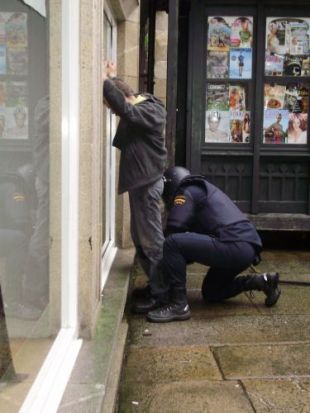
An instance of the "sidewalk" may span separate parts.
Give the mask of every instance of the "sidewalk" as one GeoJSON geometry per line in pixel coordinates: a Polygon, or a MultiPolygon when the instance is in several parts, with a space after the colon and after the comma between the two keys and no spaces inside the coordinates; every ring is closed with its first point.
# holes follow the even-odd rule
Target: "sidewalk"
{"type": "MultiPolygon", "coordinates": [[[[310,287],[285,284],[281,284],[282,294],[277,305],[271,308],[264,307],[264,294],[256,291],[253,298],[248,292],[220,304],[204,305],[200,293],[200,286],[205,272],[205,267],[194,265],[188,269],[188,294],[192,317],[189,321],[160,324],[148,323],[143,316],[134,316],[127,311],[129,326],[127,353],[124,363],[120,392],[119,413],[143,412],[148,413],[263,413],[271,412],[284,413],[310,413],[310,287]]],[[[310,252],[267,251],[262,254],[262,263],[256,267],[258,271],[278,271],[282,280],[293,281],[310,281],[310,252]]],[[[144,279],[139,272],[135,279],[135,286],[143,285],[144,279]]]]}

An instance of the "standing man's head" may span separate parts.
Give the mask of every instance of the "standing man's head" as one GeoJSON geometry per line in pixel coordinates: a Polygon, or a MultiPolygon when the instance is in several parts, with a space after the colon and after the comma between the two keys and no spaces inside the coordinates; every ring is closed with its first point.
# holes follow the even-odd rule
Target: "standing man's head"
{"type": "Polygon", "coordinates": [[[130,98],[134,96],[135,94],[135,93],[131,87],[125,82],[121,79],[117,77],[113,78],[111,80],[119,90],[121,90],[125,97],[126,98],[130,98]]]}
{"type": "MultiPolygon", "coordinates": [[[[114,83],[115,86],[122,92],[124,96],[126,101],[129,103],[134,103],[136,98],[135,93],[131,87],[125,82],[123,80],[116,76],[117,72],[116,71],[116,65],[114,62],[110,61],[105,61],[103,67],[103,82],[107,79],[114,83]]],[[[103,103],[109,108],[111,107],[103,95],[103,103]]]]}

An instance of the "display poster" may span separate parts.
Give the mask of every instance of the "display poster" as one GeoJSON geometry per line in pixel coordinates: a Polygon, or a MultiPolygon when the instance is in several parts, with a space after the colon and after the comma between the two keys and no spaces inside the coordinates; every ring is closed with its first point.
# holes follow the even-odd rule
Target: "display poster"
{"type": "Polygon", "coordinates": [[[308,86],[297,83],[291,83],[286,85],[272,84],[266,83],[264,86],[264,135],[263,142],[269,144],[307,144],[307,128],[309,91],[308,86]]]}
{"type": "Polygon", "coordinates": [[[229,76],[229,53],[220,51],[208,50],[207,53],[207,73],[209,78],[212,79],[218,78],[221,79],[228,78],[229,76]]]}
{"type": "Polygon", "coordinates": [[[243,79],[251,79],[252,73],[252,48],[237,48],[235,49],[231,49],[230,51],[229,74],[229,78],[234,79],[238,78],[243,79]]]}
{"type": "Polygon", "coordinates": [[[309,40],[310,18],[267,17],[266,22],[266,30],[265,45],[266,49],[265,56],[265,76],[309,76],[309,40]]]}
{"type": "Polygon", "coordinates": [[[206,117],[205,142],[210,143],[250,143],[251,125],[250,112],[246,110],[247,92],[245,85],[235,84],[234,85],[225,83],[221,84],[215,83],[207,83],[206,109],[206,117]]]}
{"type": "Polygon", "coordinates": [[[208,18],[207,60],[207,77],[212,79],[217,78],[223,79],[227,78],[232,79],[252,79],[252,64],[253,22],[253,18],[249,16],[233,16],[225,17],[213,16],[208,18]]]}
{"type": "Polygon", "coordinates": [[[27,20],[27,14],[18,12],[13,13],[9,12],[1,12],[0,15],[0,139],[28,139],[28,93],[27,89],[28,61],[28,43],[27,20]]]}

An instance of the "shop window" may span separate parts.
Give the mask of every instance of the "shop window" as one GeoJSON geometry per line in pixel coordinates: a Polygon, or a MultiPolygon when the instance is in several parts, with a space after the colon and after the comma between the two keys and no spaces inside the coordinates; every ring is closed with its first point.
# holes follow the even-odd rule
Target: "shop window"
{"type": "Polygon", "coordinates": [[[308,84],[302,81],[309,77],[309,66],[310,62],[309,51],[309,40],[310,18],[292,17],[266,17],[266,24],[265,47],[265,69],[263,133],[263,143],[268,144],[307,144],[308,122],[308,110],[309,88],[308,84]],[[268,81],[268,77],[278,77],[280,81],[272,82],[268,81]],[[301,80],[292,82],[292,78],[301,80]]]}
{"type": "Polygon", "coordinates": [[[205,142],[222,143],[250,143],[251,121],[249,86],[252,79],[253,63],[253,16],[208,16],[207,43],[207,79],[206,102],[206,119],[205,142]]]}
{"type": "Polygon", "coordinates": [[[206,48],[206,92],[205,143],[238,144],[252,145],[257,138],[263,145],[278,144],[285,145],[289,144],[306,145],[308,141],[308,112],[310,61],[309,46],[310,17],[277,17],[267,16],[257,24],[255,15],[207,15],[206,48]],[[257,48],[265,48],[263,69],[263,73],[256,73],[260,62],[256,62],[256,52],[257,48]],[[256,36],[256,27],[264,24],[264,42],[256,36]],[[258,86],[263,95],[263,102],[254,99],[253,95],[258,86]],[[263,111],[262,116],[257,116],[258,111],[263,111]]]}
{"type": "MultiPolygon", "coordinates": [[[[49,221],[49,169],[50,165],[49,138],[48,55],[47,50],[48,24],[47,19],[37,13],[37,11],[16,0],[1,0],[0,13],[0,274],[1,300],[0,331],[1,337],[7,336],[7,345],[11,352],[11,360],[17,376],[23,383],[16,392],[17,397],[14,401],[6,392],[6,388],[1,389],[0,404],[5,411],[15,411],[22,401],[53,342],[48,320],[50,308],[50,287],[49,256],[50,252],[49,221]],[[26,359],[31,360],[25,368],[26,359]]],[[[0,380],[10,382],[12,378],[2,366],[8,365],[5,352],[1,362],[0,380]]],[[[15,384],[20,380],[13,377],[15,384]]]]}

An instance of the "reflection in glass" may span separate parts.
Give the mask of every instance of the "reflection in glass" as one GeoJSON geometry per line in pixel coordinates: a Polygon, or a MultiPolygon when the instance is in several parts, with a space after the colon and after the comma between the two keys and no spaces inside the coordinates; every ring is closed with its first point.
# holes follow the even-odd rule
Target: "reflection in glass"
{"type": "MultiPolygon", "coordinates": [[[[29,387],[52,341],[46,337],[51,335],[48,319],[49,289],[49,122],[49,100],[47,92],[49,86],[47,36],[47,22],[31,8],[16,0],[2,0],[0,8],[0,286],[2,294],[3,320],[0,320],[0,334],[2,339],[7,334],[12,358],[18,378],[23,372],[28,378],[23,387],[24,392],[29,387]],[[35,355],[36,363],[30,363],[21,371],[20,365],[25,365],[22,352],[35,355]],[[34,337],[40,337],[40,347],[34,337]]],[[[7,366],[12,365],[7,351],[7,366]]],[[[1,378],[7,380],[8,376],[2,371],[1,378]]],[[[24,397],[17,397],[20,402],[24,397]]]]}

